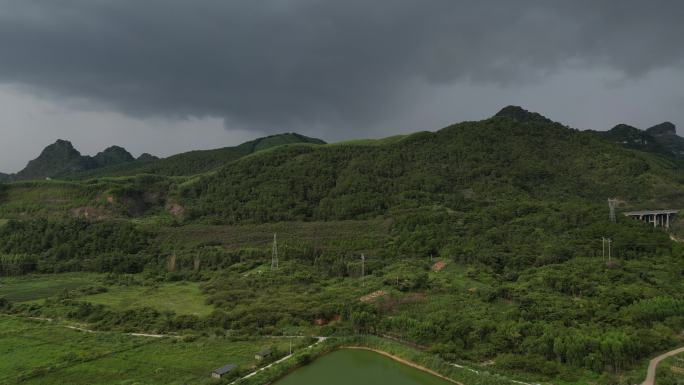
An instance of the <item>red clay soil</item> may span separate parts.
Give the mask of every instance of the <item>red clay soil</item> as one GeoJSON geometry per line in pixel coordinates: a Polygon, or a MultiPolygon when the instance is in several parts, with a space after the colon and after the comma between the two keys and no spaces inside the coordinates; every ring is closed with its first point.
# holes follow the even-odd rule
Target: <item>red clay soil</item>
{"type": "Polygon", "coordinates": [[[433,272],[437,272],[443,269],[446,265],[446,263],[442,261],[438,261],[431,267],[431,271],[433,272]]]}

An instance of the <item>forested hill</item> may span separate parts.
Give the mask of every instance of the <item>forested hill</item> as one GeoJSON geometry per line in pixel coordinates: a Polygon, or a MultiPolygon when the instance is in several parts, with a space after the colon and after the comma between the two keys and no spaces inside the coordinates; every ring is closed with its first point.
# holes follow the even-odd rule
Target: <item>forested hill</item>
{"type": "Polygon", "coordinates": [[[0,173],[0,182],[5,181],[33,180],[49,178],[54,179],[86,179],[102,177],[134,176],[141,174],[152,174],[168,176],[192,175],[208,171],[252,153],[282,145],[295,143],[326,144],[321,140],[294,133],[286,133],[256,139],[237,146],[208,150],[200,150],[183,153],[161,159],[148,153],[144,153],[136,159],[124,147],[112,146],[93,156],[82,155],[68,140],[58,140],[45,148],[37,158],[29,162],[27,166],[16,174],[8,174],[0,173]]]}
{"type": "Polygon", "coordinates": [[[123,148],[118,146],[112,146],[99,153],[94,156],[81,155],[79,151],[74,148],[71,142],[64,140],[57,140],[56,142],[48,146],[42,151],[38,157],[30,161],[25,168],[13,175],[8,175],[4,174],[0,175],[0,180],[4,179],[9,180],[23,180],[53,178],[65,178],[79,172],[132,162],[135,160],[131,154],[123,148]]]}
{"type": "Polygon", "coordinates": [[[322,140],[308,137],[294,133],[286,133],[260,138],[232,147],[228,147],[210,150],[200,150],[183,153],[160,159],[140,160],[136,162],[118,165],[76,174],[71,177],[77,179],[82,179],[98,177],[123,176],[131,176],[141,174],[151,174],[167,176],[187,176],[209,171],[230,162],[255,152],[287,144],[326,144],[322,140]]]}
{"type": "Polygon", "coordinates": [[[228,165],[217,172],[186,183],[179,189],[179,200],[186,208],[188,219],[208,218],[233,223],[246,221],[319,220],[369,218],[416,207],[440,207],[450,211],[468,211],[474,208],[498,205],[524,206],[528,202],[556,204],[575,202],[604,205],[608,197],[616,197],[631,205],[654,207],[684,207],[681,166],[675,159],[622,148],[591,133],[574,130],[517,107],[507,107],[492,118],[482,121],[456,124],[433,133],[423,132],[377,145],[335,144],[323,146],[292,146],[248,157],[228,165]]]}
{"type": "Polygon", "coordinates": [[[614,143],[630,148],[660,154],[677,158],[684,159],[684,138],[677,135],[675,125],[669,122],[665,122],[644,130],[625,124],[620,124],[607,131],[593,131],[599,136],[614,143]]]}

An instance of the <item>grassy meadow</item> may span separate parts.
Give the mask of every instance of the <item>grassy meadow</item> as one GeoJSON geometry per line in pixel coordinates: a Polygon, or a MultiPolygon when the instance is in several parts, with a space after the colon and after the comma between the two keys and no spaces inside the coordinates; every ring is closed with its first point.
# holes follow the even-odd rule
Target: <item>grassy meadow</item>
{"type": "Polygon", "coordinates": [[[205,304],[205,298],[198,282],[182,282],[142,283],[137,276],[129,276],[131,284],[126,285],[108,282],[106,274],[84,273],[65,273],[50,275],[33,275],[0,278],[0,296],[16,303],[41,303],[46,299],[62,296],[66,293],[71,297],[97,305],[103,305],[113,310],[120,311],[146,307],[152,308],[161,312],[169,311],[178,314],[205,316],[212,312],[213,307],[205,304]],[[97,287],[101,292],[90,293],[87,288],[97,287]],[[82,294],[79,289],[86,290],[82,294]]]}
{"type": "Polygon", "coordinates": [[[12,302],[23,302],[40,300],[58,295],[67,290],[73,290],[90,285],[100,280],[101,274],[85,273],[63,273],[65,274],[45,275],[31,275],[15,277],[0,277],[0,297],[3,297],[12,302]]]}
{"type": "MultiPolygon", "coordinates": [[[[0,384],[70,385],[123,384],[170,385],[211,383],[209,377],[212,370],[228,363],[238,364],[240,370],[246,372],[254,368],[257,363],[254,354],[264,348],[270,347],[283,354],[289,350],[290,340],[283,338],[253,338],[238,340],[213,336],[203,336],[191,339],[141,337],[115,333],[89,333],[65,328],[61,323],[25,319],[0,315],[0,356],[6,357],[11,355],[11,360],[0,359],[0,384]]],[[[302,339],[293,341],[295,348],[309,342],[302,339]]]]}
{"type": "Polygon", "coordinates": [[[109,287],[107,292],[84,296],[80,300],[108,306],[120,310],[125,310],[140,307],[150,307],[162,311],[172,311],[178,314],[190,314],[200,316],[206,316],[213,310],[212,306],[206,305],[198,282],[181,282],[179,283],[166,283],[161,285],[149,286],[136,285],[132,286],[117,286],[109,287]]]}

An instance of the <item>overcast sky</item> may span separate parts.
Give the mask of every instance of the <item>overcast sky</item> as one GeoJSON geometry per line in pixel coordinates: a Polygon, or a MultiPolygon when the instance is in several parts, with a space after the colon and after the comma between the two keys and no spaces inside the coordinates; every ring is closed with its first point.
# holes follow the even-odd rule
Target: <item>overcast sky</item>
{"type": "Polygon", "coordinates": [[[621,122],[644,128],[668,120],[684,127],[684,0],[480,0],[243,0],[0,0],[0,171],[17,172],[45,146],[60,138],[70,140],[82,153],[93,154],[112,144],[124,146],[137,156],[144,151],[163,156],[190,149],[223,147],[268,134],[293,131],[330,141],[361,137],[378,137],[421,130],[434,130],[453,122],[486,118],[505,105],[516,104],[577,128],[607,129],[621,122]]]}

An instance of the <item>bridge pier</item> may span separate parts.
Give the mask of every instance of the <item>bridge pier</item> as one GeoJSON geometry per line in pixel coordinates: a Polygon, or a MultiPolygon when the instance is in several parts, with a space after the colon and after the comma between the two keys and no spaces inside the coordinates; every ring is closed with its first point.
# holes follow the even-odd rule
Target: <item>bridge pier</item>
{"type": "Polygon", "coordinates": [[[672,221],[676,216],[678,214],[678,210],[644,210],[640,211],[626,212],[623,214],[628,217],[640,220],[648,223],[652,223],[654,227],[663,227],[669,229],[672,221]]]}

